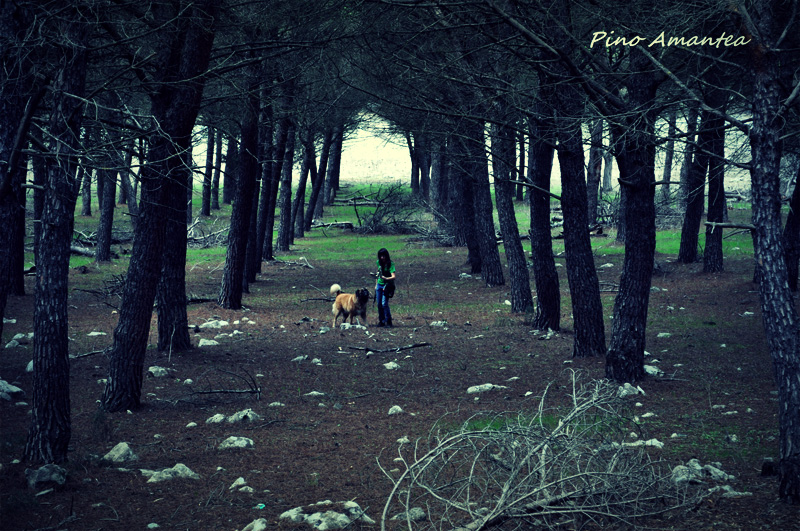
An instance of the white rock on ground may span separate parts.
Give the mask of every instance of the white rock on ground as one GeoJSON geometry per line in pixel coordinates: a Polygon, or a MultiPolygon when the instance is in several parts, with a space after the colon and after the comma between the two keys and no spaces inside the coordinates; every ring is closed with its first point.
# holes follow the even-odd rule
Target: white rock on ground
{"type": "Polygon", "coordinates": [[[261,419],[261,415],[257,414],[249,408],[238,412],[228,417],[227,420],[228,423],[234,423],[246,421],[251,422],[257,421],[261,419]]]}
{"type": "Polygon", "coordinates": [[[641,387],[637,386],[635,387],[631,384],[626,382],[623,386],[620,386],[617,393],[618,397],[623,398],[629,396],[640,394],[645,395],[644,391],[641,387]]]}
{"type": "Polygon", "coordinates": [[[393,361],[386,363],[382,365],[388,370],[396,370],[400,368],[400,365],[393,361]]]}
{"type": "Polygon", "coordinates": [[[396,521],[404,521],[409,520],[413,522],[417,522],[425,519],[427,515],[423,509],[419,507],[413,507],[406,512],[399,513],[391,518],[391,520],[396,521]]]}
{"type": "Polygon", "coordinates": [[[254,444],[253,440],[245,437],[234,436],[230,436],[217,447],[220,449],[249,448],[253,448],[254,444]]]}
{"type": "Polygon", "coordinates": [[[25,475],[30,488],[34,489],[46,484],[54,483],[62,486],[66,481],[67,473],[66,469],[54,464],[48,464],[36,469],[25,469],[25,475]]]}
{"type": "Polygon", "coordinates": [[[230,324],[226,321],[222,320],[213,320],[207,322],[200,325],[199,326],[200,329],[220,329],[230,324]]]}
{"type": "Polygon", "coordinates": [[[239,477],[233,482],[229,488],[230,491],[243,486],[246,485],[246,481],[244,477],[239,477]]]}
{"type": "Polygon", "coordinates": [[[507,386],[497,385],[489,383],[484,384],[472,386],[467,389],[467,394],[472,394],[486,392],[495,389],[507,389],[507,386]]]}
{"type": "Polygon", "coordinates": [[[159,378],[169,377],[174,371],[170,369],[158,366],[152,366],[148,368],[148,373],[154,377],[159,378]]]}
{"type": "Polygon", "coordinates": [[[387,415],[395,415],[400,414],[404,412],[402,408],[398,405],[395,405],[390,408],[387,415]]]}
{"type": "Polygon", "coordinates": [[[370,525],[376,522],[367,516],[356,502],[351,501],[343,502],[334,502],[327,500],[303,507],[298,507],[280,514],[280,519],[287,519],[296,523],[305,523],[321,531],[340,529],[345,529],[356,521],[370,525]]]}
{"type": "Polygon", "coordinates": [[[25,395],[24,391],[20,388],[9,383],[4,380],[0,380],[0,397],[1,397],[7,400],[16,399],[24,397],[25,395]]]}
{"type": "Polygon", "coordinates": [[[132,450],[127,442],[120,442],[111,449],[103,458],[103,460],[117,464],[124,463],[140,459],[132,450]]]}
{"type": "Polygon", "coordinates": [[[219,342],[211,339],[201,338],[198,343],[199,348],[200,347],[209,346],[214,346],[219,345],[219,342]]]}
{"type": "Polygon", "coordinates": [[[266,531],[269,527],[267,520],[263,518],[260,518],[253,521],[243,528],[242,531],[266,531]]]}
{"type": "Polygon", "coordinates": [[[200,479],[200,476],[192,471],[185,465],[181,463],[178,463],[171,468],[164,469],[159,471],[153,471],[142,469],[141,471],[144,476],[149,476],[148,483],[152,483],[182,478],[189,479],[200,479]]]}

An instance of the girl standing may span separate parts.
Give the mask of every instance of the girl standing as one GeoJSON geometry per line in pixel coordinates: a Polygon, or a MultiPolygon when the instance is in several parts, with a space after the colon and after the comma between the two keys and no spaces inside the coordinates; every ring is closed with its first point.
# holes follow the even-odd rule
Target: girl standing
{"type": "Polygon", "coordinates": [[[396,277],[394,265],[387,249],[381,248],[377,254],[377,264],[379,268],[377,276],[377,281],[375,290],[378,309],[379,322],[377,326],[381,327],[383,326],[392,327],[392,317],[388,302],[389,298],[386,294],[386,288],[389,283],[394,283],[396,277]]]}

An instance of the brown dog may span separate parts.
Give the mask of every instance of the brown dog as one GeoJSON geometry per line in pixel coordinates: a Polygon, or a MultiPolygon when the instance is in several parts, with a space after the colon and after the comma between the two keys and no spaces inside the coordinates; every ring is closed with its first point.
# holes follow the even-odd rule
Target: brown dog
{"type": "Polygon", "coordinates": [[[350,317],[350,324],[353,324],[353,318],[358,314],[364,321],[364,325],[367,326],[366,315],[366,311],[370,295],[369,291],[363,288],[356,290],[355,294],[341,293],[341,287],[337,284],[333,284],[330,289],[330,293],[336,296],[332,309],[334,317],[332,327],[335,328],[338,317],[343,314],[342,324],[350,317]]]}

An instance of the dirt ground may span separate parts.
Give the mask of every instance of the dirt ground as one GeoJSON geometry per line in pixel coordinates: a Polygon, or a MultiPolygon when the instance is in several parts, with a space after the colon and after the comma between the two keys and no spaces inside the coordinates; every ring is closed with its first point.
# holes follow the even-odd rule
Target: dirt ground
{"type": "MultiPolygon", "coordinates": [[[[312,269],[296,264],[266,263],[252,294],[245,296],[246,311],[226,311],[209,302],[189,306],[189,321],[195,326],[216,318],[231,323],[221,330],[194,329],[194,342],[237,330],[243,333],[218,339],[219,345],[172,353],[148,352],[146,365],[170,368],[170,378],[146,377],[140,411],[105,415],[97,409],[108,362],[101,351],[74,359],[71,364],[72,438],[67,484],[43,495],[27,487],[21,458],[29,420],[31,344],[0,351],[0,377],[29,392],[22,401],[0,401],[0,495],[3,529],[142,530],[154,523],[164,529],[241,529],[256,518],[266,518],[271,529],[309,528],[277,518],[283,511],[324,500],[354,500],[373,518],[379,518],[391,486],[377,463],[391,469],[400,437],[425,438],[438,420],[453,426],[480,411],[526,412],[551,381],[554,400],[564,396],[571,368],[591,379],[604,376],[604,359],[573,359],[566,279],[562,278],[563,331],[545,341],[506,306],[508,287],[485,288],[479,280],[464,278],[464,249],[432,249],[433,260],[404,265],[402,253],[393,255],[402,279],[392,303],[395,327],[321,331],[330,325],[330,304],[318,290],[338,281],[346,287],[372,286],[365,266],[363,275],[350,267],[323,263],[312,269]],[[120,441],[128,442],[140,459],[123,472],[98,460],[120,441]],[[183,463],[201,477],[150,484],[138,469],[158,470],[183,463]],[[262,417],[254,423],[205,424],[215,414],[231,415],[249,407],[262,417]],[[254,440],[253,449],[219,451],[218,444],[233,434],[254,440]],[[468,387],[486,382],[508,386],[478,395],[466,394],[468,387]],[[229,487],[241,476],[253,490],[250,494],[229,487]],[[392,360],[401,367],[392,371],[383,366],[392,360]],[[396,404],[406,413],[387,415],[396,404]],[[430,326],[434,321],[447,321],[446,327],[430,326]],[[397,352],[394,348],[423,344],[397,352]]],[[[753,495],[728,498],[713,496],[675,518],[647,522],[651,527],[673,529],[800,529],[798,509],[777,502],[777,477],[760,475],[764,457],[777,457],[777,398],[749,259],[727,260],[725,274],[703,275],[700,265],[679,265],[662,255],[663,272],[653,280],[647,349],[667,376],[643,381],[642,411],[656,414],[642,423],[643,433],[666,444],[650,452],[674,466],[696,457],[703,463],[716,462],[736,478],[730,486],[753,495]]],[[[73,289],[70,302],[71,355],[100,351],[111,342],[117,298],[73,289]]],[[[32,330],[32,278],[27,296],[10,299],[3,341],[32,330]]],[[[114,271],[113,266],[92,266],[72,271],[72,286],[100,289],[114,271]]],[[[221,270],[190,269],[189,292],[213,297],[218,289],[221,270]]],[[[621,264],[619,255],[598,258],[602,280],[617,281],[621,264]]],[[[607,317],[611,315],[614,293],[603,293],[607,317]]],[[[370,305],[367,321],[374,325],[376,310],[370,305]]],[[[350,529],[376,529],[356,522],[350,529]]]]}

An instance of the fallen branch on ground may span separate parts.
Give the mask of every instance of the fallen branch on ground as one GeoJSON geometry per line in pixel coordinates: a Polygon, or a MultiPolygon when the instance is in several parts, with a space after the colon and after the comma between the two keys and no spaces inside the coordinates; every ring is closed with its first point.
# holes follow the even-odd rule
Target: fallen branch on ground
{"type": "Polygon", "coordinates": [[[354,350],[359,350],[370,351],[376,353],[382,353],[397,352],[414,348],[426,346],[430,346],[430,344],[426,342],[423,342],[410,345],[392,348],[384,349],[376,349],[364,347],[351,346],[347,347],[354,350]]]}

